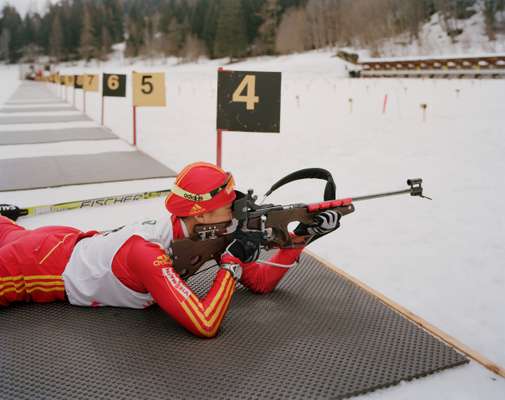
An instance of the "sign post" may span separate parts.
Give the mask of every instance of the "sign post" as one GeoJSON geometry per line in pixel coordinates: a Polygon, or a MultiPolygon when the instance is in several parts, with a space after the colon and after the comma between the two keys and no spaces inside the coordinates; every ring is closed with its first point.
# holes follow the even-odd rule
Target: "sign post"
{"type": "Polygon", "coordinates": [[[385,94],[383,104],[383,108],[382,113],[384,114],[386,113],[388,98],[388,94],[385,94]]]}
{"type": "MultiPolygon", "coordinates": [[[[102,127],[104,124],[104,97],[126,97],[126,75],[122,74],[107,74],[103,73],[102,90],[102,98],[101,117],[101,121],[102,127]]],[[[98,82],[95,84],[98,85],[98,82]]]]}
{"type": "Polygon", "coordinates": [[[98,75],[86,74],[88,75],[83,75],[83,106],[84,114],[86,111],[86,92],[98,92],[98,75]]]}
{"type": "Polygon", "coordinates": [[[101,109],[101,125],[104,126],[104,97],[102,94],[101,109]]]}
{"type": "Polygon", "coordinates": [[[275,133],[280,133],[281,76],[281,72],[229,71],[219,67],[218,72],[217,113],[217,152],[216,163],[220,168],[222,164],[222,131],[266,132],[275,133]]]}
{"type": "Polygon", "coordinates": [[[64,98],[64,92],[63,94],[64,88],[65,80],[63,75],[59,75],[58,78],[59,90],[59,94],[62,99],[64,98]]]}
{"type": "Polygon", "coordinates": [[[136,120],[136,107],[137,106],[133,105],[133,111],[132,109],[133,117],[133,145],[136,146],[136,136],[137,138],[136,131],[136,125],[137,127],[136,120]]]}
{"type": "Polygon", "coordinates": [[[217,129],[217,144],[216,155],[217,153],[216,160],[216,165],[220,167],[221,167],[222,163],[222,129],[217,129]]]}
{"type": "Polygon", "coordinates": [[[132,75],[133,95],[133,143],[136,147],[137,141],[137,120],[136,113],[137,107],[162,107],[166,106],[165,81],[165,73],[141,73],[133,71],[132,75]]]}
{"type": "MultiPolygon", "coordinates": [[[[74,76],[72,75],[66,75],[65,78],[65,87],[66,85],[65,92],[65,97],[67,101],[67,93],[68,87],[72,87],[73,89],[74,83],[74,76]]],[[[75,107],[75,89],[73,92],[73,104],[75,107]]]]}
{"type": "MultiPolygon", "coordinates": [[[[83,75],[75,75],[74,78],[74,107],[75,105],[75,95],[76,89],[83,89],[83,75]]],[[[83,99],[84,97],[84,90],[83,92],[83,99]]],[[[84,107],[84,113],[85,111],[85,105],[84,107]]]]}
{"type": "Polygon", "coordinates": [[[62,93],[61,94],[65,101],[67,101],[67,96],[66,81],[66,77],[65,75],[61,75],[60,78],[60,86],[62,86],[61,91],[62,89],[62,93]]]}

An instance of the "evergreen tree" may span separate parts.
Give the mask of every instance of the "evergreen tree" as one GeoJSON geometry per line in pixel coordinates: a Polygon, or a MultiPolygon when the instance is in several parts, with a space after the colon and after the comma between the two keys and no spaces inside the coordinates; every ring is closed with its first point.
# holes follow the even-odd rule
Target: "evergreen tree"
{"type": "Polygon", "coordinates": [[[214,56],[218,58],[228,56],[232,58],[238,58],[245,55],[247,48],[247,39],[242,8],[242,4],[240,0],[221,0],[221,8],[218,20],[214,48],[214,56]]]}
{"type": "Polygon", "coordinates": [[[134,3],[131,7],[128,12],[128,16],[126,26],[127,30],[126,49],[126,55],[128,56],[135,57],[139,55],[144,43],[144,15],[141,8],[138,3],[134,3]]]}
{"type": "Polygon", "coordinates": [[[204,41],[209,52],[212,57],[214,53],[214,45],[216,34],[218,15],[219,17],[220,0],[215,0],[210,2],[207,9],[202,33],[201,37],[204,41]]]}
{"type": "Polygon", "coordinates": [[[143,35],[144,37],[144,46],[141,52],[146,55],[150,58],[154,57],[156,48],[155,47],[155,34],[156,18],[154,17],[148,18],[150,17],[145,17],[145,22],[143,35]]]}
{"type": "Polygon", "coordinates": [[[242,3],[242,7],[247,38],[248,44],[252,43],[255,41],[258,31],[259,26],[261,25],[263,21],[261,16],[260,11],[266,0],[243,0],[242,3]]]}
{"type": "Polygon", "coordinates": [[[254,52],[257,54],[264,54],[271,55],[275,53],[275,48],[276,32],[278,24],[278,18],[280,10],[279,0],[266,0],[259,14],[263,21],[258,30],[258,35],[255,44],[254,52]]]}
{"type": "Polygon", "coordinates": [[[30,16],[32,15],[27,14],[24,19],[23,24],[23,39],[25,43],[35,43],[36,41],[36,34],[35,17],[30,16]]]}
{"type": "Polygon", "coordinates": [[[191,14],[191,22],[192,32],[199,37],[203,38],[204,34],[205,24],[206,23],[205,19],[207,12],[209,8],[209,0],[199,0],[196,4],[194,9],[191,14]]]}
{"type": "Polygon", "coordinates": [[[21,56],[21,51],[20,51],[24,44],[22,26],[22,19],[15,8],[7,5],[2,9],[2,31],[6,31],[3,39],[5,48],[3,52],[6,56],[9,62],[13,63],[19,60],[21,56]]]}
{"type": "Polygon", "coordinates": [[[62,59],[63,45],[63,41],[60,17],[57,12],[53,17],[52,25],[49,43],[50,54],[57,63],[62,59]]]}
{"type": "Polygon", "coordinates": [[[107,0],[105,1],[107,13],[106,16],[106,22],[109,27],[109,31],[111,35],[111,40],[113,43],[122,42],[124,39],[124,26],[125,16],[121,0],[107,0]]]}
{"type": "Polygon", "coordinates": [[[80,37],[79,55],[88,62],[95,54],[94,39],[94,35],[93,28],[91,18],[90,11],[86,5],[84,8],[83,22],[80,37]]]}
{"type": "Polygon", "coordinates": [[[100,53],[100,59],[102,60],[106,60],[108,55],[111,50],[111,46],[112,44],[111,40],[111,36],[108,29],[106,25],[102,25],[101,35],[100,44],[101,42],[100,53]]]}
{"type": "Polygon", "coordinates": [[[9,61],[10,59],[10,39],[11,41],[10,30],[6,27],[2,27],[1,33],[0,36],[0,60],[4,60],[9,61]]]}

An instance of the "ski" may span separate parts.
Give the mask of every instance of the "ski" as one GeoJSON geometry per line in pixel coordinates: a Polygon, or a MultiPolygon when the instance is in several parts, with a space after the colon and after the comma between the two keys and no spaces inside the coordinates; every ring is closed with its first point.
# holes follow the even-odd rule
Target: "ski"
{"type": "Polygon", "coordinates": [[[113,205],[129,203],[134,201],[145,200],[160,197],[168,194],[171,190],[162,190],[160,191],[152,191],[129,194],[115,195],[89,199],[66,202],[48,205],[43,205],[33,206],[25,208],[21,208],[14,205],[8,205],[6,204],[0,205],[0,214],[15,220],[19,217],[28,216],[36,216],[45,214],[78,209],[113,205]]]}

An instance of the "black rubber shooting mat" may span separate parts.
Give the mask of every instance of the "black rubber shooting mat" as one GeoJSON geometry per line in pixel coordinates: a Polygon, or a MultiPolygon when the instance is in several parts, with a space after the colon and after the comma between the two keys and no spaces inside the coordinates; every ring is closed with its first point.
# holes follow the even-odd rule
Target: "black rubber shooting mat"
{"type": "Polygon", "coordinates": [[[68,141],[91,140],[98,140],[117,139],[117,136],[113,134],[110,130],[100,127],[87,127],[84,128],[49,129],[45,130],[17,131],[0,131],[0,145],[32,144],[37,143],[44,143],[68,141]]]}
{"type": "Polygon", "coordinates": [[[8,159],[0,160],[0,191],[10,191],[64,186],[82,184],[133,180],[170,177],[175,177],[176,173],[162,164],[141,152],[135,151],[127,151],[125,152],[109,152],[94,154],[51,156],[8,159]]]}
{"type": "Polygon", "coordinates": [[[0,125],[24,124],[41,123],[55,123],[66,122],[87,121],[91,121],[91,118],[83,114],[75,114],[73,115],[36,115],[28,116],[24,115],[4,116],[0,116],[0,125]]]}
{"type": "Polygon", "coordinates": [[[70,111],[78,111],[77,109],[68,105],[67,106],[63,105],[50,105],[52,106],[41,107],[43,106],[19,107],[9,107],[0,109],[0,113],[11,114],[25,113],[38,112],[47,112],[70,111]]]}
{"type": "MultiPolygon", "coordinates": [[[[164,399],[340,399],[367,392],[468,362],[465,358],[355,285],[331,271],[310,256],[303,255],[300,265],[290,271],[275,291],[266,295],[256,295],[241,287],[237,290],[218,337],[208,340],[196,338],[186,332],[155,306],[145,310],[76,307],[64,304],[18,305],[0,310],[0,386],[2,399],[147,399],[151,400],[164,399]]],[[[190,283],[200,296],[206,292],[215,270],[191,278],[190,283]]]]}

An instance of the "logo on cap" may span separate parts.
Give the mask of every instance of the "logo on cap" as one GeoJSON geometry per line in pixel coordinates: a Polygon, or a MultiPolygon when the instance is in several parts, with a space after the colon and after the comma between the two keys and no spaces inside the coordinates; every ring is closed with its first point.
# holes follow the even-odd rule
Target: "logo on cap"
{"type": "Polygon", "coordinates": [[[204,197],[200,195],[188,193],[189,192],[185,192],[184,194],[183,192],[183,197],[190,201],[199,202],[204,200],[204,197]]]}

